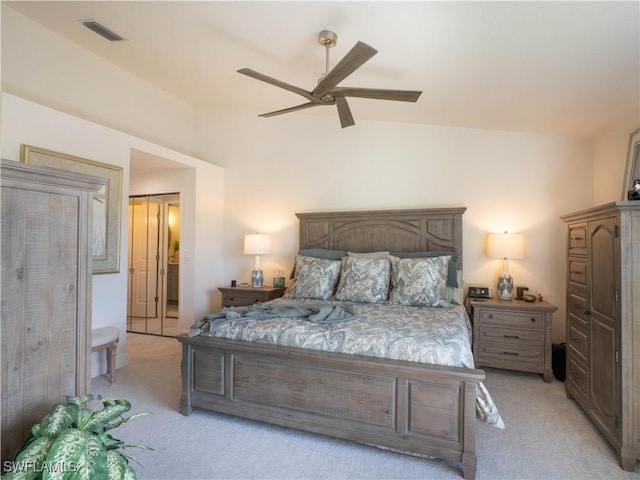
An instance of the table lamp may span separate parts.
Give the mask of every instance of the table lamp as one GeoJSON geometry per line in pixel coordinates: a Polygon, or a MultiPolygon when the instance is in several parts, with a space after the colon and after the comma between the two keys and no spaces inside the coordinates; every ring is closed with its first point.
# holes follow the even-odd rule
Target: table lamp
{"type": "Polygon", "coordinates": [[[489,233],[487,241],[487,255],[492,258],[503,258],[503,270],[498,279],[497,286],[497,295],[500,300],[510,300],[513,298],[514,284],[513,279],[510,275],[508,269],[508,259],[519,259],[524,257],[524,239],[522,234],[512,233],[489,233]]]}
{"type": "Polygon", "coordinates": [[[252,271],[251,283],[252,287],[263,287],[263,272],[260,267],[260,254],[270,254],[270,236],[263,234],[247,234],[244,238],[244,243],[243,254],[251,254],[255,255],[255,265],[252,271]]]}

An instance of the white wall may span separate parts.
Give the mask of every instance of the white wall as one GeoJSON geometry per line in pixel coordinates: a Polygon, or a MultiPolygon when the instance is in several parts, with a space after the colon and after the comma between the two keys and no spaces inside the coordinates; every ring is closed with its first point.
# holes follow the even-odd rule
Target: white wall
{"type": "MultiPolygon", "coordinates": [[[[170,186],[172,191],[180,191],[183,195],[183,255],[188,254],[191,260],[183,259],[182,278],[182,323],[185,328],[212,309],[211,290],[222,281],[222,252],[220,234],[223,228],[223,169],[219,167],[100,125],[3,93],[1,125],[2,145],[1,157],[19,162],[21,143],[123,167],[123,189],[121,197],[122,216],[119,273],[93,275],[92,315],[94,327],[110,325],[117,326],[123,334],[126,330],[127,268],[127,208],[129,192],[129,169],[132,152],[139,151],[182,164],[186,173],[165,181],[162,187],[170,186]]],[[[127,365],[126,335],[122,334],[117,354],[117,367],[127,365]]],[[[94,352],[93,375],[106,371],[103,357],[94,352]]],[[[151,180],[146,186],[151,190],[151,180]]],[[[141,192],[144,187],[137,185],[141,192]]]]}
{"type": "Polygon", "coordinates": [[[18,13],[3,3],[1,7],[2,17],[1,40],[2,52],[2,91],[15,95],[130,134],[187,154],[191,153],[191,128],[192,110],[189,105],[95,55],[18,13]]]}
{"type": "Polygon", "coordinates": [[[628,148],[631,133],[640,128],[640,113],[632,116],[625,121],[613,126],[597,138],[594,144],[594,173],[593,178],[594,204],[598,205],[614,201],[626,200],[626,192],[623,198],[623,186],[626,182],[625,173],[626,163],[629,155],[628,148]]]}

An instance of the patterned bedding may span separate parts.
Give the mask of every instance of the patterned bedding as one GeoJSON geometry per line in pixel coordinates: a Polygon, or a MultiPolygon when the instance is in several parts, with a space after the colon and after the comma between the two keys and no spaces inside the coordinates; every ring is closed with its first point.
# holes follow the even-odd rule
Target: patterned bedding
{"type": "MultiPolygon", "coordinates": [[[[356,317],[348,321],[325,324],[311,322],[304,318],[253,319],[241,317],[236,320],[218,325],[204,335],[240,340],[320,350],[458,367],[474,368],[471,341],[472,330],[464,307],[457,305],[445,308],[436,308],[386,304],[350,303],[349,305],[356,317]]],[[[477,394],[477,415],[482,421],[500,428],[504,428],[502,419],[490,395],[481,382],[477,394]]],[[[304,304],[308,303],[319,304],[318,300],[290,299],[277,299],[270,303],[304,304]]],[[[330,304],[336,302],[326,300],[330,304]]]]}

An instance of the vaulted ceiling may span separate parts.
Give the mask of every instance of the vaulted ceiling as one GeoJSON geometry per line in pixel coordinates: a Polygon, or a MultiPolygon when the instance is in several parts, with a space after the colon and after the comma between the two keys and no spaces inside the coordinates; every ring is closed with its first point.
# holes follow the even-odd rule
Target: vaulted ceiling
{"type": "MultiPolygon", "coordinates": [[[[359,41],[363,41],[380,52],[344,81],[342,86],[419,90],[424,91],[417,104],[363,99],[349,99],[355,120],[368,119],[564,135],[589,138],[619,120],[634,114],[640,107],[640,2],[414,2],[329,2],[160,1],[122,2],[79,1],[9,2],[5,4],[112,63],[194,105],[246,109],[261,113],[304,103],[300,96],[237,73],[244,66],[311,91],[325,69],[325,50],[317,41],[318,33],[325,28],[338,33],[338,45],[330,51],[332,67],[359,41]],[[93,19],[126,39],[120,42],[110,42],[84,27],[81,20],[93,19]]],[[[327,115],[338,116],[333,108],[316,108],[288,115],[327,115]]]]}

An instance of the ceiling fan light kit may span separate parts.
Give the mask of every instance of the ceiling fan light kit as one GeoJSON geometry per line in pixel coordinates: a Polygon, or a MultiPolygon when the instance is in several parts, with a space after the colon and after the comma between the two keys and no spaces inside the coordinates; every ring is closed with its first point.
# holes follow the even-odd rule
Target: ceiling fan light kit
{"type": "Polygon", "coordinates": [[[342,128],[355,125],[354,119],[347,101],[347,97],[354,97],[397,101],[416,102],[421,95],[421,91],[396,90],[349,87],[338,87],[339,83],[365,63],[377,53],[375,49],[360,41],[344,56],[332,70],[329,69],[329,49],[337,45],[337,34],[328,30],[323,30],[319,33],[318,41],[326,50],[326,71],[320,78],[316,87],[311,92],[289,84],[247,68],[239,69],[239,73],[297,94],[307,99],[307,103],[259,115],[264,118],[318,106],[336,105],[342,128]]]}

